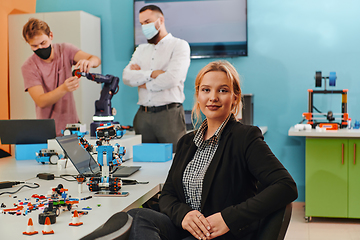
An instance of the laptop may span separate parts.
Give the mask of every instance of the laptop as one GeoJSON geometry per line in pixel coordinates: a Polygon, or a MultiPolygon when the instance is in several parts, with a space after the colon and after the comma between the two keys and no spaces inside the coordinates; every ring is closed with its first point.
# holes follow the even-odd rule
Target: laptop
{"type": "Polygon", "coordinates": [[[54,139],[56,136],[55,122],[54,119],[19,119],[15,120],[11,119],[12,120],[0,120],[0,136],[2,144],[28,144],[47,143],[47,139],[54,139]]]}
{"type": "MultiPolygon", "coordinates": [[[[75,134],[66,136],[56,137],[56,141],[58,142],[60,146],[68,157],[80,175],[81,174],[87,177],[96,176],[101,176],[101,172],[99,166],[90,153],[85,150],[79,143],[78,136],[75,134]]],[[[116,172],[111,175],[114,177],[128,177],[139,170],[142,166],[119,166],[116,172]]]]}

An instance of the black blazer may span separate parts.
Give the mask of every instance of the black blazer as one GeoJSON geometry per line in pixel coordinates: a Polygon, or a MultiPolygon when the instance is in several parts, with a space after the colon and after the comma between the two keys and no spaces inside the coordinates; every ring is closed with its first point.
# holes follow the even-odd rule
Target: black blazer
{"type": "MultiPolygon", "coordinates": [[[[224,239],[250,239],[257,228],[259,220],[271,213],[285,206],[297,198],[297,189],[294,181],[288,172],[271,151],[265,142],[259,127],[244,125],[231,118],[225,127],[220,139],[219,145],[204,177],[201,207],[201,211],[205,217],[220,212],[230,231],[221,238],[224,239]],[[257,185],[259,181],[265,189],[257,194],[257,185]]],[[[181,222],[186,214],[193,209],[186,204],[182,181],[183,173],[188,163],[192,160],[197,148],[193,141],[196,132],[192,132],[185,135],[179,140],[176,153],[161,194],[159,203],[161,212],[167,214],[176,226],[182,229],[181,222]]]]}

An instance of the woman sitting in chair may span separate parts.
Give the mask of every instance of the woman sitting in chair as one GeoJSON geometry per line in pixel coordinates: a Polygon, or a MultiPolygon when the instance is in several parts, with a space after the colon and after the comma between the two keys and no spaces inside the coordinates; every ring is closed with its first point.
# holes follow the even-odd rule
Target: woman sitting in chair
{"type": "Polygon", "coordinates": [[[128,212],[133,218],[130,234],[130,239],[167,239],[171,240],[182,239],[254,239],[258,229],[259,221],[271,213],[285,206],[297,198],[297,189],[294,181],[288,172],[271,151],[265,142],[262,134],[258,127],[245,125],[237,121],[235,117],[239,111],[241,99],[241,91],[238,72],[228,61],[218,61],[210,63],[201,70],[195,79],[195,94],[196,102],[193,109],[194,120],[201,121],[200,110],[206,118],[198,129],[185,135],[179,140],[173,162],[159,199],[160,213],[150,209],[133,209],[128,212]],[[258,181],[265,188],[257,194],[257,185],[258,181]]]}

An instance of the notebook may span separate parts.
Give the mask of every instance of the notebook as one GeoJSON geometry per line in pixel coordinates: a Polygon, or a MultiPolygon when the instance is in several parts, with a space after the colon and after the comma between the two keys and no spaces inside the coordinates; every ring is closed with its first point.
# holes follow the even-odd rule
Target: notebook
{"type": "MultiPolygon", "coordinates": [[[[58,142],[60,146],[68,157],[80,175],[81,174],[87,177],[96,176],[100,176],[101,174],[100,168],[99,166],[90,153],[85,150],[79,143],[78,136],[75,134],[66,136],[56,137],[56,141],[58,142]]],[[[116,172],[112,174],[114,178],[115,177],[126,177],[130,176],[141,168],[141,166],[119,166],[116,172]]]]}
{"type": "Polygon", "coordinates": [[[55,123],[54,119],[15,119],[17,120],[10,119],[12,120],[0,120],[0,136],[2,144],[28,144],[47,143],[47,139],[54,139],[56,136],[55,123]]]}

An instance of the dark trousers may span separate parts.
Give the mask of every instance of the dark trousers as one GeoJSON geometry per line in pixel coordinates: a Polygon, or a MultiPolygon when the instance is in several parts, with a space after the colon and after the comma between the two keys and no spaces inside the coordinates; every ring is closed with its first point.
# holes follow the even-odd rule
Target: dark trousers
{"type": "MultiPolygon", "coordinates": [[[[171,220],[166,214],[151,209],[145,208],[136,208],[128,211],[128,214],[133,217],[133,222],[131,227],[129,240],[190,240],[195,240],[196,238],[192,236],[189,232],[180,228],[176,227],[171,220]]],[[[227,234],[220,236],[214,239],[225,240],[233,239],[250,240],[255,240],[256,236],[255,232],[250,232],[240,238],[237,238],[229,232],[227,234]]]]}
{"type": "Polygon", "coordinates": [[[143,143],[173,143],[173,152],[175,152],[177,143],[180,138],[186,133],[185,116],[183,107],[180,103],[179,105],[172,108],[163,110],[159,112],[146,112],[143,110],[139,109],[136,114],[133,123],[134,128],[136,134],[141,134],[143,143]]]}
{"type": "Polygon", "coordinates": [[[184,240],[193,240],[197,239],[192,236],[186,231],[182,229],[177,228],[172,222],[168,216],[162,213],[155,211],[151,209],[143,208],[136,208],[127,212],[133,217],[133,221],[131,229],[129,240],[184,240]]]}

